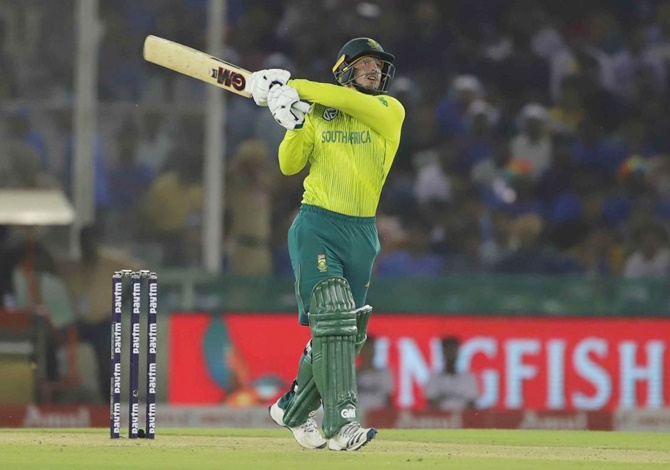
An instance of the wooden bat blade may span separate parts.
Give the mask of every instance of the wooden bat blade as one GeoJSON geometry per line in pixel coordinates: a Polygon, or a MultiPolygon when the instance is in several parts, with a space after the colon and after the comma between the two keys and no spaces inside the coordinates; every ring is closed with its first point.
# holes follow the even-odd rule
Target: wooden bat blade
{"type": "Polygon", "coordinates": [[[229,91],[248,98],[252,95],[245,91],[246,83],[252,72],[220,59],[184,45],[157,36],[149,35],[144,41],[143,56],[145,60],[229,91]]]}

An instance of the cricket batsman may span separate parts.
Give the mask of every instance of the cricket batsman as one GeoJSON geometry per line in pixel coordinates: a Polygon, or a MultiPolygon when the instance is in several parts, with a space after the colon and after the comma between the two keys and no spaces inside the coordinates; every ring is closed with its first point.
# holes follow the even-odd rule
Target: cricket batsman
{"type": "Polygon", "coordinates": [[[368,320],[373,309],[365,304],[374,261],[380,250],[375,216],[382,189],[398,149],[405,112],[400,102],[387,94],[394,76],[394,56],[386,51],[372,38],[355,38],[346,43],[339,52],[332,70],[338,85],[319,83],[301,79],[291,79],[288,71],[276,69],[257,71],[250,77],[247,86],[257,104],[268,107],[275,120],[287,130],[277,153],[282,174],[293,176],[309,165],[300,210],[288,232],[288,245],[294,276],[300,325],[310,326],[311,339],[301,355],[297,377],[290,390],[269,408],[271,418],[279,425],[287,427],[301,446],[314,449],[357,450],[372,440],[378,432],[373,428],[363,428],[359,422],[356,380],[355,357],[365,342],[368,320]],[[313,417],[322,403],[324,408],[323,437],[313,417]]]}

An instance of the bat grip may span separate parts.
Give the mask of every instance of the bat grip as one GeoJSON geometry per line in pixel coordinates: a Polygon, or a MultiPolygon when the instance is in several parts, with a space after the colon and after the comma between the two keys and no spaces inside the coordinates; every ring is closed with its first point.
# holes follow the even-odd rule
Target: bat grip
{"type": "Polygon", "coordinates": [[[306,113],[310,113],[312,111],[313,105],[305,101],[298,101],[293,104],[291,108],[294,110],[299,111],[306,113]]]}

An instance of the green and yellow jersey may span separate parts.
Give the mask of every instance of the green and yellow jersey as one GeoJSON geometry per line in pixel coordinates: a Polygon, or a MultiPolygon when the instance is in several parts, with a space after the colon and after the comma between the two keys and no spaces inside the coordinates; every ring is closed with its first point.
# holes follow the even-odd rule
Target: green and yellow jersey
{"type": "Polygon", "coordinates": [[[307,115],[302,129],[287,131],[279,149],[279,163],[282,173],[289,175],[298,174],[308,163],[310,167],[308,176],[304,180],[304,192],[302,202],[349,216],[370,217],[375,215],[383,187],[399,146],[402,125],[405,115],[404,107],[396,98],[384,95],[372,96],[341,86],[301,80],[290,80],[288,84],[298,90],[301,99],[315,103],[313,112],[307,115]]]}

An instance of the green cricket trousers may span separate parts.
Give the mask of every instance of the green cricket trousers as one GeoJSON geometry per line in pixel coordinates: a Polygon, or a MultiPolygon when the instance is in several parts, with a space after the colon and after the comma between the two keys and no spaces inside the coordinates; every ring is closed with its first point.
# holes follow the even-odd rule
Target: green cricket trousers
{"type": "Polygon", "coordinates": [[[295,291],[299,313],[299,320],[302,325],[308,325],[309,303],[313,287],[320,281],[331,276],[342,276],[349,282],[356,308],[365,305],[374,261],[380,251],[380,243],[378,237],[375,217],[354,217],[333,212],[316,206],[303,204],[288,232],[288,245],[291,262],[295,278],[295,291]]]}

